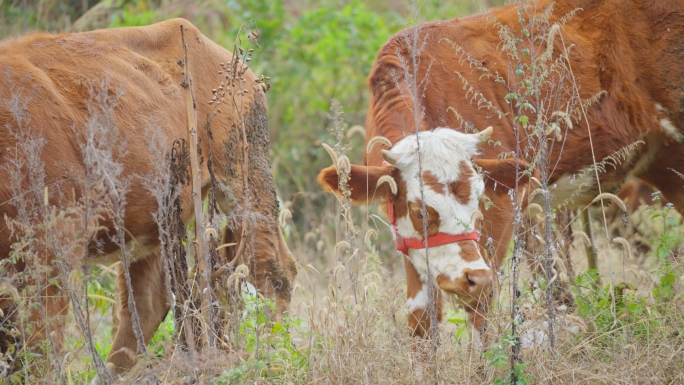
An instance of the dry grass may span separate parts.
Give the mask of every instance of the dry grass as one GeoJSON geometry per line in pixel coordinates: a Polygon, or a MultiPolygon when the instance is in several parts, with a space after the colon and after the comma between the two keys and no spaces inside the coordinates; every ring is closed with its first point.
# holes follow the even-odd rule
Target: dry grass
{"type": "MultiPolygon", "coordinates": [[[[467,347],[467,329],[459,309],[449,309],[448,320],[440,326],[441,343],[432,362],[429,358],[430,344],[410,337],[407,325],[402,260],[393,249],[388,229],[375,214],[375,207],[340,209],[337,198],[332,197],[313,233],[291,236],[292,249],[300,265],[290,316],[291,322],[282,324],[290,333],[284,333],[257,311],[246,311],[240,321],[245,327],[232,352],[206,349],[198,356],[174,348],[172,320],[165,321],[147,350],[151,353],[124,378],[124,383],[331,383],[404,384],[427,383],[490,383],[507,378],[507,369],[497,365],[497,359],[507,363],[507,349],[501,338],[509,327],[510,310],[507,290],[502,290],[490,318],[492,344],[485,356],[471,355],[467,347]],[[248,341],[253,329],[260,329],[261,340],[253,345],[248,341]],[[349,242],[341,248],[340,241],[349,242]]],[[[525,376],[533,383],[573,384],[578,383],[645,384],[678,383],[682,381],[684,310],[681,279],[677,278],[674,294],[666,301],[654,295],[663,263],[651,254],[636,267],[636,256],[625,260],[622,246],[609,241],[599,230],[605,227],[597,221],[593,225],[598,234],[596,240],[603,283],[618,286],[625,276],[638,297],[644,298],[650,309],[647,317],[637,318],[610,330],[604,330],[596,323],[604,304],[596,302],[593,316],[579,317],[576,312],[559,311],[556,350],[551,351],[534,343],[534,337],[544,340],[545,305],[539,284],[530,271],[523,271],[519,283],[522,292],[518,304],[525,319],[519,333],[528,343],[522,354],[525,376]],[[647,335],[635,336],[631,330],[645,324],[656,326],[647,335]]],[[[80,328],[73,326],[67,331],[67,344],[61,357],[64,373],[72,383],[86,383],[94,372],[80,328]]],[[[110,302],[91,298],[88,305],[90,325],[95,343],[101,355],[111,337],[110,302]]],[[[652,241],[667,230],[662,224],[648,221],[654,210],[642,208],[629,218],[640,227],[641,237],[652,241]]],[[[80,278],[83,285],[101,285],[103,295],[111,297],[106,288],[111,284],[110,270],[102,268],[100,275],[80,278]]],[[[576,272],[586,270],[586,257],[579,237],[569,251],[576,272]]],[[[47,351],[43,357],[32,357],[31,376],[43,376],[41,361],[53,356],[47,351]]],[[[672,268],[682,269],[676,254],[672,254],[672,268]]],[[[590,297],[592,291],[573,286],[575,291],[590,297]]],[[[296,235],[292,223],[284,219],[285,229],[296,235]]],[[[505,270],[501,287],[507,288],[506,278],[511,271],[505,270]]],[[[678,225],[682,221],[676,213],[669,212],[678,225]]],[[[670,227],[669,231],[679,232],[681,227],[670,227]]],[[[574,231],[579,231],[579,224],[573,224],[574,231]]]]}
{"type": "MultiPolygon", "coordinates": [[[[683,267],[674,241],[658,240],[663,233],[681,237],[681,216],[664,208],[639,209],[629,220],[640,228],[637,238],[650,244],[651,253],[643,257],[625,254],[624,242],[614,243],[614,236],[603,231],[609,227],[594,221],[601,285],[592,281],[597,276],[583,273],[588,264],[581,236],[577,236],[565,255],[549,255],[546,264],[567,257],[572,263],[573,270],[559,270],[559,279],[575,298],[576,310],[555,303],[555,349],[549,349],[549,305],[545,292],[545,276],[537,275],[521,262],[519,275],[514,275],[508,262],[499,276],[499,292],[488,321],[491,344],[484,354],[472,353],[468,346],[468,330],[462,310],[448,307],[446,319],[438,328],[438,344],[409,337],[402,258],[394,249],[389,229],[374,207],[355,208],[346,199],[331,196],[325,209],[306,234],[299,234],[286,213],[279,218],[300,266],[288,317],[277,322],[265,316],[272,305],[250,294],[248,285],[240,283],[246,273],[239,269],[224,282],[230,287],[243,287],[244,311],[231,320],[230,348],[221,350],[205,347],[199,354],[178,349],[173,319],[168,316],[148,348],[148,354],[121,382],[126,383],[188,384],[193,383],[286,383],[325,384],[508,383],[511,345],[520,344],[519,383],[562,384],[604,383],[609,384],[641,384],[684,383],[684,283],[679,275],[683,267]],[[655,210],[674,220],[674,224],[650,220],[655,210]],[[519,309],[515,335],[511,337],[511,302],[514,314],[519,309]],[[511,288],[521,291],[511,300],[511,288]],[[655,255],[665,247],[664,258],[655,255]]],[[[110,267],[94,267],[80,277],[64,270],[62,276],[68,284],[75,280],[72,302],[87,314],[69,313],[65,349],[58,355],[49,343],[36,354],[25,349],[14,357],[22,361],[17,377],[9,380],[13,383],[29,383],[44,377],[46,382],[87,383],[97,371],[88,350],[89,334],[99,355],[105,355],[111,342],[112,304],[120,300],[112,294],[113,280],[110,267]]],[[[359,128],[346,129],[340,107],[336,105],[331,115],[334,146],[327,146],[342,171],[349,161],[343,153],[361,140],[353,135],[359,128]]],[[[0,293],[14,296],[12,286],[18,278],[3,271],[0,293]]],[[[23,157],[29,162],[34,161],[42,143],[29,141],[23,157]]],[[[20,306],[25,313],[41,292],[34,289],[20,306]]],[[[43,213],[45,226],[69,213],[43,213]]],[[[31,192],[38,208],[44,190],[39,183],[31,192]]],[[[11,371],[4,358],[0,362],[0,379],[5,380],[11,371]]],[[[25,241],[30,234],[30,227],[39,224],[24,220],[25,241]]],[[[308,206],[313,203],[312,192],[302,192],[308,206]]],[[[580,232],[581,224],[572,222],[572,230],[580,232]]],[[[283,204],[287,213],[293,202],[283,204]]],[[[25,259],[38,255],[27,251],[25,259]]],[[[104,171],[116,171],[116,164],[104,171]]]]}

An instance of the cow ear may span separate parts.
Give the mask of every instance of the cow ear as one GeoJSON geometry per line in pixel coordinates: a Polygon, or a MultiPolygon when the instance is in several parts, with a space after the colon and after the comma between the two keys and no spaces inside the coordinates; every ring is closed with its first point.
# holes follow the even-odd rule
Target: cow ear
{"type": "Polygon", "coordinates": [[[474,163],[480,167],[485,173],[485,186],[494,188],[497,185],[501,185],[509,189],[515,188],[516,184],[516,179],[519,188],[528,186],[530,179],[529,163],[523,160],[518,160],[511,158],[501,160],[493,159],[475,159],[474,163]]]}
{"type": "Polygon", "coordinates": [[[376,167],[378,166],[369,166],[351,165],[351,169],[349,173],[349,178],[344,187],[340,186],[338,171],[335,166],[327,167],[320,172],[317,178],[318,181],[325,191],[334,193],[339,196],[343,196],[345,189],[349,191],[353,204],[362,204],[382,199],[393,198],[397,193],[397,183],[395,178],[396,168],[388,166],[376,167]]]}

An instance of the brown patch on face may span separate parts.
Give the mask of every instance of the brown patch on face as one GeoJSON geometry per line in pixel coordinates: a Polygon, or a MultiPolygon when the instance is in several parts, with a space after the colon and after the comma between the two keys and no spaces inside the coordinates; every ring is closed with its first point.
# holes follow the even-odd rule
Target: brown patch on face
{"type": "MultiPolygon", "coordinates": [[[[415,201],[417,202],[408,202],[409,216],[414,228],[419,234],[423,235],[423,224],[424,218],[422,212],[422,204],[420,200],[415,201]]],[[[435,235],[439,232],[440,220],[439,213],[433,208],[429,206],[426,206],[427,216],[427,232],[429,236],[435,235]]]]}
{"type": "Polygon", "coordinates": [[[451,192],[457,200],[462,204],[466,204],[469,202],[471,193],[471,187],[470,178],[475,174],[472,168],[467,162],[463,161],[460,164],[461,171],[457,180],[457,181],[451,183],[450,188],[451,192]]]}
{"type": "Polygon", "coordinates": [[[466,241],[458,243],[461,250],[460,257],[466,262],[472,262],[476,261],[481,258],[478,244],[474,241],[466,241]]]}
{"type": "Polygon", "coordinates": [[[437,177],[429,171],[425,171],[423,174],[423,180],[425,184],[429,187],[435,192],[440,194],[444,194],[446,190],[445,188],[445,184],[439,182],[437,177]]]}
{"type": "MultiPolygon", "coordinates": [[[[430,324],[430,319],[426,308],[415,308],[408,316],[408,322],[410,329],[412,335],[420,337],[427,336],[430,324]]],[[[420,276],[411,262],[406,257],[404,259],[407,283],[407,299],[412,299],[416,297],[423,288],[425,284],[421,280],[420,276]]],[[[441,322],[442,312],[442,294],[438,287],[434,289],[434,302],[438,322],[441,322]]]]}
{"type": "Polygon", "coordinates": [[[441,289],[457,295],[459,302],[467,307],[472,307],[476,306],[478,302],[490,296],[493,281],[492,276],[492,271],[483,269],[473,270],[467,268],[462,271],[461,276],[451,280],[443,274],[438,275],[437,282],[441,289]]]}

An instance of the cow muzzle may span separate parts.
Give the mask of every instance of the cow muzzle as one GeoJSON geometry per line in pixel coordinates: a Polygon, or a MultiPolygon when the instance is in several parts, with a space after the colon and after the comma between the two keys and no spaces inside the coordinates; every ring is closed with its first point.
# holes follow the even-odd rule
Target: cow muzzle
{"type": "Polygon", "coordinates": [[[475,307],[476,303],[490,296],[492,292],[493,280],[492,269],[479,269],[473,270],[466,267],[459,276],[451,280],[447,275],[441,274],[437,277],[437,283],[441,289],[457,295],[461,303],[475,307]]]}

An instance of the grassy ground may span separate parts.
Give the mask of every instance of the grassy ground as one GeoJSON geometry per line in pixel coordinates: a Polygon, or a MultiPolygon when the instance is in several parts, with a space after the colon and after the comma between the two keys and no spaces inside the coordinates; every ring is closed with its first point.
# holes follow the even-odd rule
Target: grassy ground
{"type": "MultiPolygon", "coordinates": [[[[362,248],[365,253],[351,259],[341,251],[334,257],[334,242],[316,252],[317,241],[335,237],[335,228],[322,225],[320,235],[305,237],[309,246],[292,248],[300,266],[290,313],[286,320],[274,322],[263,314],[269,303],[244,293],[246,304],[236,336],[231,337],[241,349],[231,351],[208,351],[194,357],[173,348],[173,321],[170,317],[163,323],[149,347],[150,356],[136,367],[126,379],[126,383],[272,383],[390,384],[441,383],[506,383],[510,376],[509,349],[512,342],[509,335],[510,307],[505,268],[499,296],[489,321],[492,344],[483,354],[472,353],[468,346],[469,337],[464,312],[448,304],[441,328],[441,343],[434,364],[429,362],[429,344],[410,337],[406,324],[405,287],[400,258],[391,250],[387,229],[380,228],[381,240],[370,240],[362,248]]],[[[524,318],[520,334],[523,341],[522,361],[519,365],[519,383],[564,384],[604,383],[609,384],[675,384],[684,381],[681,356],[684,348],[684,313],[683,282],[677,273],[682,267],[672,252],[662,261],[652,251],[639,266],[634,257],[626,259],[620,245],[606,243],[599,220],[594,223],[600,259],[599,270],[601,282],[598,288],[593,286],[598,274],[587,272],[584,245],[578,236],[571,249],[571,258],[578,275],[569,279],[577,309],[560,311],[556,326],[558,346],[555,351],[548,351],[543,301],[538,282],[528,270],[521,277],[522,296],[518,302],[524,318]]],[[[64,361],[71,383],[86,383],[94,374],[78,328],[72,327],[64,361]]],[[[105,357],[112,338],[111,301],[91,300],[91,324],[100,354],[105,357]]],[[[90,293],[115,298],[108,290],[113,276],[103,271],[99,285],[91,281],[90,293]]],[[[641,208],[632,218],[652,214],[651,209],[641,208]]],[[[643,226],[642,230],[650,239],[650,229],[643,226]]],[[[679,215],[670,214],[679,223],[679,215]]]]}
{"type": "MultiPolygon", "coordinates": [[[[510,353],[516,337],[510,335],[510,270],[507,264],[500,276],[499,294],[489,321],[491,345],[485,352],[471,352],[464,312],[447,302],[439,349],[431,361],[430,345],[408,335],[403,262],[393,249],[390,232],[375,207],[353,208],[350,222],[359,229],[349,232],[335,197],[325,196],[314,183],[315,173],[330,162],[316,144],[330,140],[328,112],[331,98],[342,99],[349,127],[363,123],[367,94],[364,81],[376,52],[389,35],[405,25],[402,4],[346,2],[253,2],[201,3],[128,1],[105,18],[103,27],[144,24],[177,15],[189,18],[215,40],[229,46],[238,20],[256,18],[263,33],[263,64],[255,64],[255,72],[269,70],[275,87],[269,92],[271,137],[273,142],[273,166],[283,207],[293,213],[283,230],[297,262],[299,271],[288,318],[276,321],[266,316],[273,304],[249,294],[245,285],[244,307],[228,335],[232,347],[193,355],[174,348],[172,316],[166,318],[149,347],[149,355],[123,381],[127,383],[188,384],[192,383],[401,384],[432,383],[504,384],[514,376],[520,384],[675,384],[684,383],[684,309],[682,263],[678,251],[682,236],[681,216],[666,207],[643,208],[629,216],[642,234],[628,237],[631,251],[626,257],[623,245],[614,243],[610,226],[602,225],[598,211],[593,211],[600,270],[588,272],[582,235],[571,239],[570,257],[576,274],[563,277],[574,297],[574,308],[558,307],[556,350],[547,349],[548,326],[542,293],[545,283],[527,270],[521,276],[519,335],[523,345],[522,360],[511,367],[510,353]],[[639,238],[649,250],[640,258],[633,240],[639,238]],[[340,89],[326,79],[347,79],[340,89]],[[350,248],[340,248],[338,241],[350,241],[350,248]],[[352,26],[359,34],[344,34],[352,26]]],[[[112,306],[117,302],[114,287],[114,266],[94,268],[85,284],[89,294],[89,320],[99,354],[106,358],[113,336],[112,306]]],[[[64,29],[78,20],[61,14],[50,19],[52,2],[28,3],[35,6],[28,15],[2,3],[3,34],[17,34],[26,27],[64,29]]],[[[89,383],[95,373],[79,328],[69,318],[67,343],[60,357],[68,384],[89,383]]],[[[42,370],[52,356],[47,350],[41,355],[23,355],[31,371],[19,371],[10,383],[34,383],[47,377],[47,383],[56,381],[55,373],[42,370]]],[[[423,17],[428,20],[474,12],[479,6],[468,1],[449,3],[425,1],[423,17]]],[[[351,134],[350,158],[360,161],[363,144],[362,135],[351,134]]],[[[73,5],[74,12],[83,15],[83,5],[73,5]]],[[[580,233],[579,223],[572,223],[574,232],[580,233]]]]}

